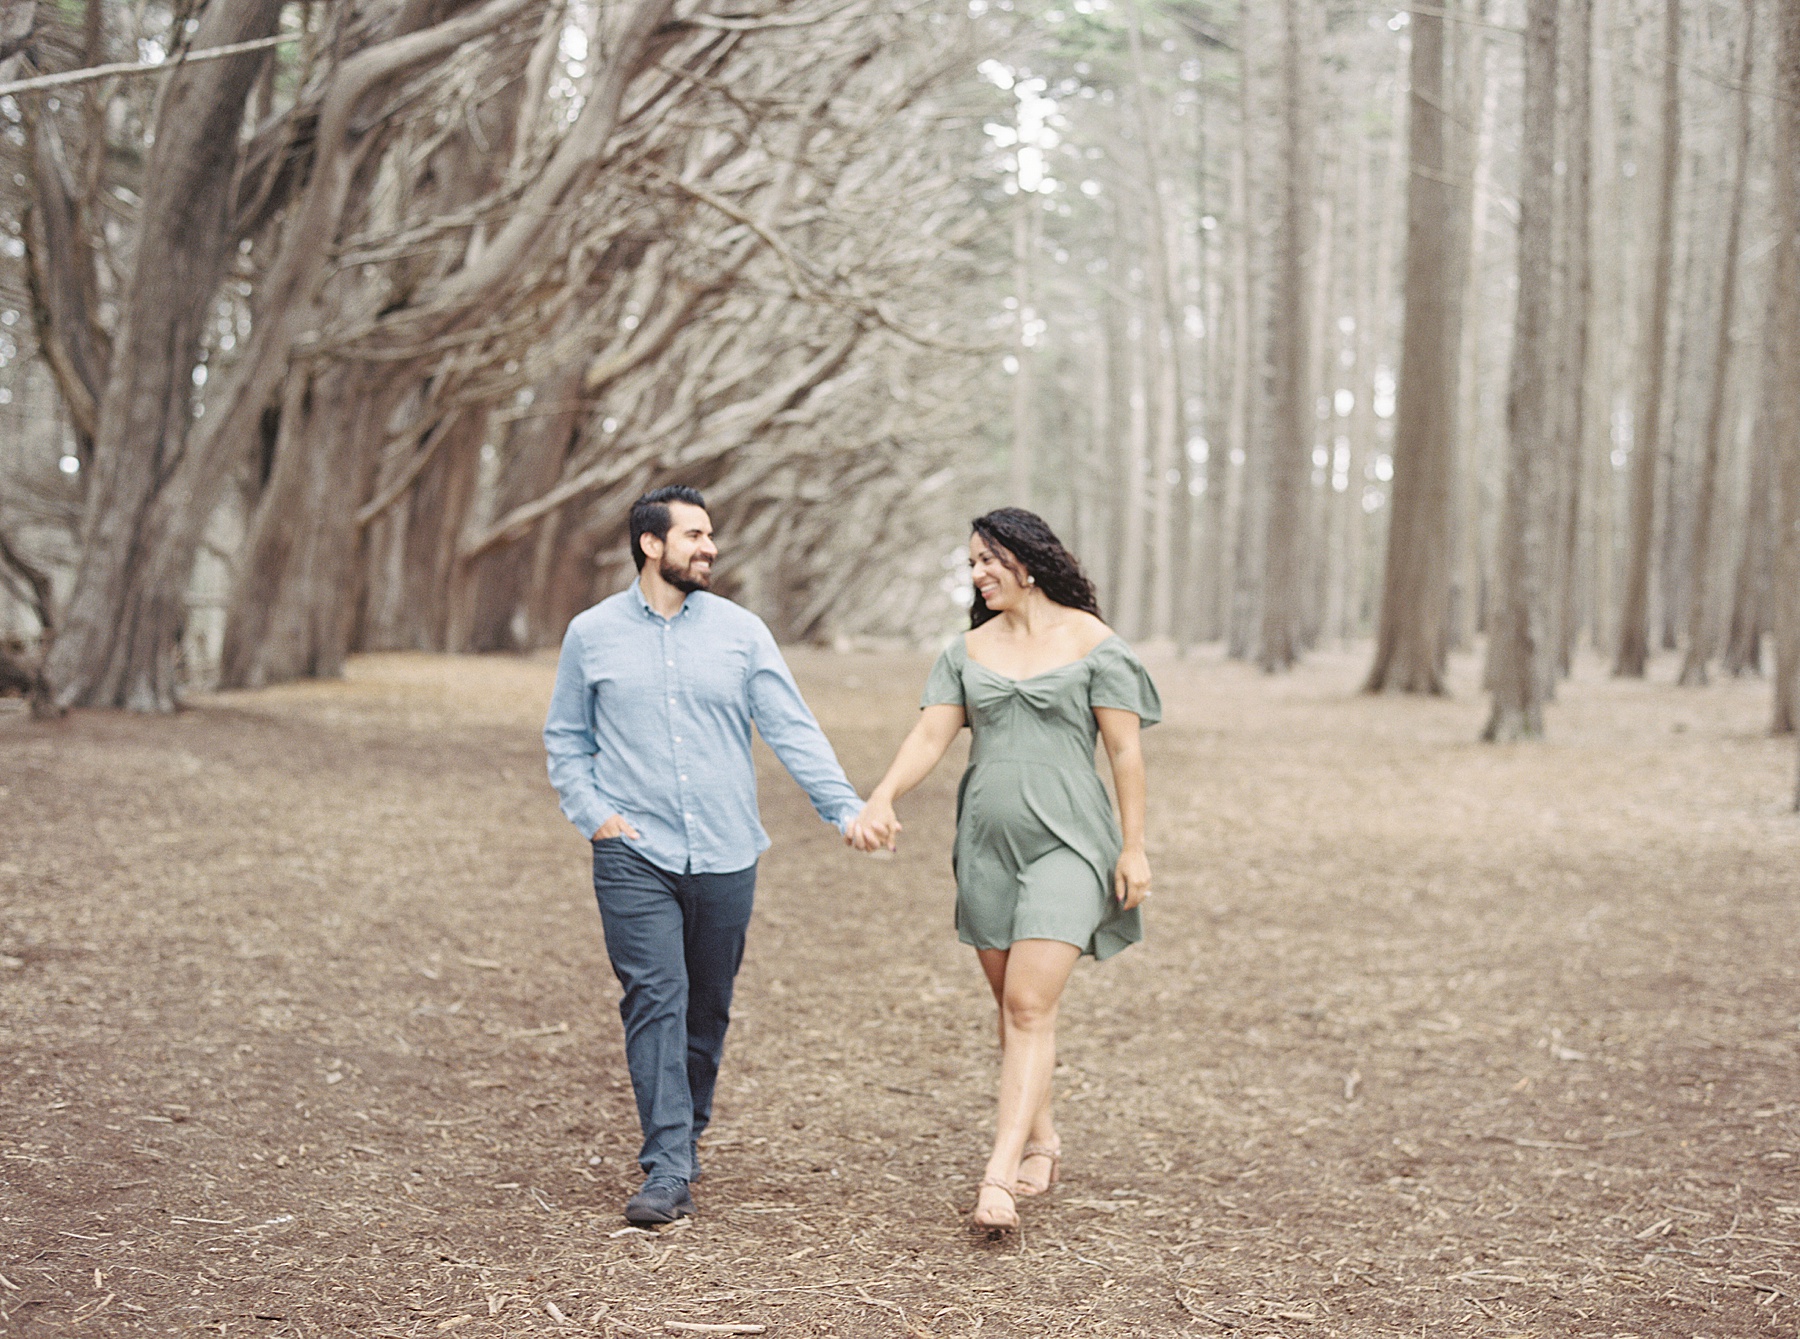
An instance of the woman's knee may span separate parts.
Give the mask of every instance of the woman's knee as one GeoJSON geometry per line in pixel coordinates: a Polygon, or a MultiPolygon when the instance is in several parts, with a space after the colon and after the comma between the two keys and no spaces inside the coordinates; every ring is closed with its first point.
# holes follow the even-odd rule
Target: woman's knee
{"type": "Polygon", "coordinates": [[[1015,988],[1010,982],[1001,1003],[1006,1028],[1029,1031],[1042,1030],[1052,1026],[1056,1016],[1058,1000],[1056,993],[1032,988],[1015,988]]]}

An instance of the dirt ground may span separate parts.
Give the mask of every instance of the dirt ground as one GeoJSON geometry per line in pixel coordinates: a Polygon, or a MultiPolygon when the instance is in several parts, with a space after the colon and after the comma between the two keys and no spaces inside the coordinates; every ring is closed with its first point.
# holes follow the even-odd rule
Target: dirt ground
{"type": "MultiPolygon", "coordinates": [[[[545,660],[366,657],[344,681],[204,699],[172,721],[87,713],[50,726],[0,714],[0,1334],[331,1336],[704,1333],[670,1326],[762,1325],[770,1336],[1795,1336],[1800,1326],[1800,820],[1791,813],[1793,749],[1764,735],[1766,684],[1616,684],[1590,663],[1552,710],[1550,743],[1497,749],[1474,742],[1484,711],[1469,660],[1449,701],[1368,700],[1355,692],[1365,652],[1323,653],[1281,680],[1215,658],[1153,660],[1170,713],[1148,737],[1155,895],[1146,944],[1077,973],[1063,1010],[1057,1086],[1067,1179],[998,1244],[963,1228],[983,1159],[996,1057],[985,987],[950,927],[951,764],[901,807],[909,826],[898,858],[846,852],[779,769],[764,767],[768,855],[695,1219],[654,1235],[622,1224],[638,1140],[584,842],[558,815],[536,736],[554,667],[545,660]]],[[[857,784],[871,785],[911,718],[927,658],[794,652],[795,670],[857,784]]]]}

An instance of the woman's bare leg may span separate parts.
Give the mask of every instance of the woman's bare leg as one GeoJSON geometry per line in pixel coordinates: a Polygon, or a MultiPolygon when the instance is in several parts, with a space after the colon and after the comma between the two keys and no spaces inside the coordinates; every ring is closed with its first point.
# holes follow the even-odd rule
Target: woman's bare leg
{"type": "MultiPolygon", "coordinates": [[[[1022,1152],[1028,1139],[1054,1140],[1055,1133],[1049,1119],[1049,1102],[1055,1053],[1054,1027],[1060,996],[1081,954],[1076,946],[1051,940],[1020,940],[1004,953],[982,950],[983,967],[993,985],[999,967],[999,998],[1003,1044],[995,1144],[986,1170],[986,1179],[1010,1186],[1016,1181],[1022,1152]]],[[[1007,1197],[992,1185],[983,1187],[977,1210],[977,1221],[1005,1215],[1011,1207],[1007,1197]]]]}
{"type": "MultiPolygon", "coordinates": [[[[1003,1053],[1006,1045],[1006,1021],[1003,1001],[1009,950],[984,950],[977,950],[980,963],[996,1002],[996,1022],[999,1041],[1003,1053]]],[[[1034,1115],[1026,1143],[1060,1150],[1060,1140],[1053,1122],[1053,1085],[1046,1085],[1042,1103],[1034,1115]]],[[[1038,1193],[1040,1187],[1047,1189],[1053,1164],[1049,1158],[1034,1154],[1024,1158],[1024,1162],[1044,1164],[1030,1168],[1034,1174],[1026,1184],[1025,1194],[1038,1193]]],[[[1051,1062],[1054,1071],[1054,1045],[1052,1040],[1051,1062]]]]}

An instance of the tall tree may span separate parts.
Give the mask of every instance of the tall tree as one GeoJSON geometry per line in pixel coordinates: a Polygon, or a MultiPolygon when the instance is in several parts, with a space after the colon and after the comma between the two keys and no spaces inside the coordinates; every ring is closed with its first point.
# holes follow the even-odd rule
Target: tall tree
{"type": "Polygon", "coordinates": [[[1561,391],[1559,434],[1560,481],[1555,542],[1557,639],[1555,654],[1559,672],[1569,674],[1581,616],[1580,554],[1584,512],[1591,378],[1590,322],[1593,294],[1593,269],[1590,243],[1592,208],[1592,55],[1595,0],[1571,0],[1571,19],[1566,170],[1562,178],[1565,193],[1561,391]]]}
{"type": "Polygon", "coordinates": [[[1258,664],[1270,672],[1290,667],[1301,657],[1304,598],[1305,493],[1313,439],[1314,405],[1309,351],[1312,295],[1309,270],[1313,257],[1314,195],[1313,131],[1309,91],[1316,77],[1309,63],[1310,0],[1283,0],[1281,80],[1283,150],[1278,232],[1270,306],[1271,395],[1267,440],[1269,464],[1264,589],[1258,664]]]}
{"type": "Polygon", "coordinates": [[[1152,440],[1149,463],[1149,551],[1152,562],[1145,629],[1151,637],[1168,638],[1173,632],[1177,567],[1174,490],[1169,479],[1178,472],[1182,436],[1177,319],[1158,127],[1144,60],[1140,18],[1136,0],[1126,5],[1129,48],[1142,161],[1145,246],[1142,252],[1146,271],[1146,357],[1151,368],[1152,440]]]}
{"type": "Polygon", "coordinates": [[[1034,312],[1032,269],[1037,244],[1041,209],[1036,193],[1021,189],[1016,197],[1013,225],[1013,279],[1018,335],[1014,352],[1017,363],[1012,390],[1012,436],[1009,458],[1009,505],[1032,508],[1036,458],[1038,406],[1032,343],[1034,312]]]}
{"type": "MultiPolygon", "coordinates": [[[[82,561],[47,669],[58,704],[166,710],[174,705],[178,650],[187,615],[185,592],[191,559],[172,572],[166,563],[173,543],[196,529],[190,439],[194,434],[194,371],[215,292],[234,247],[227,215],[239,162],[246,102],[267,52],[183,64],[168,77],[146,166],[141,230],[97,413],[94,458],[81,534],[82,561]]],[[[276,30],[280,0],[217,0],[203,11],[191,41],[197,51],[262,38],[276,30]]]]}
{"type": "Polygon", "coordinates": [[[1552,352],[1553,220],[1558,0],[1528,0],[1525,35],[1521,186],[1519,194],[1518,293],[1507,407],[1509,441],[1499,559],[1499,599],[1490,635],[1487,673],[1493,707],[1482,737],[1490,742],[1540,737],[1552,665],[1554,625],[1548,587],[1551,507],[1554,473],[1555,406],[1552,352]]]}
{"type": "Polygon", "coordinates": [[[1800,718],[1800,0],[1780,0],[1775,112],[1774,207],[1777,246],[1765,348],[1760,431],[1770,440],[1777,455],[1778,503],[1777,546],[1771,591],[1776,664],[1773,685],[1773,730],[1778,733],[1793,733],[1800,718]]]}
{"type": "Polygon", "coordinates": [[[1752,128],[1751,83],[1754,50],[1755,0],[1745,0],[1738,79],[1738,129],[1733,183],[1727,214],[1723,264],[1711,380],[1697,489],[1693,502],[1694,520],[1691,547],[1691,572],[1686,651],[1679,681],[1684,685],[1704,685],[1707,681],[1707,665],[1711,656],[1712,614],[1710,591],[1712,528],[1720,460],[1726,435],[1728,396],[1741,231],[1749,173],[1752,128]]]}
{"type": "Polygon", "coordinates": [[[1452,172],[1445,80],[1445,20],[1440,12],[1414,12],[1411,31],[1404,319],[1393,447],[1394,474],[1377,647],[1366,690],[1440,694],[1445,692],[1461,319],[1463,232],[1459,218],[1468,208],[1467,192],[1452,172]]]}
{"type": "Polygon", "coordinates": [[[1655,217],[1654,257],[1646,301],[1645,334],[1641,348],[1640,391],[1633,420],[1627,568],[1613,673],[1627,677],[1644,677],[1649,655],[1649,598],[1658,460],[1660,449],[1671,288],[1674,268],[1675,202],[1681,155],[1680,80],[1682,14],[1680,0],[1666,0],[1664,18],[1664,65],[1662,75],[1661,156],[1655,217]]]}

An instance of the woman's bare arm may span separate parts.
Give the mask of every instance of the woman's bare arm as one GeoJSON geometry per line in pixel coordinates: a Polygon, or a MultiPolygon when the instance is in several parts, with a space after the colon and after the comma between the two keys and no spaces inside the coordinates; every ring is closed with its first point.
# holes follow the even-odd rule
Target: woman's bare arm
{"type": "Polygon", "coordinates": [[[919,719],[900,746],[886,774],[871,794],[867,805],[852,826],[852,842],[864,850],[883,845],[894,850],[901,826],[893,810],[894,802],[922,782],[937,765],[966,721],[964,709],[958,705],[936,704],[923,708],[919,719]]]}
{"type": "Polygon", "coordinates": [[[1135,712],[1117,708],[1094,707],[1094,712],[1112,771],[1119,807],[1123,850],[1114,874],[1114,894],[1125,909],[1135,908],[1148,896],[1151,876],[1145,848],[1146,773],[1141,747],[1140,719],[1135,712]]]}

